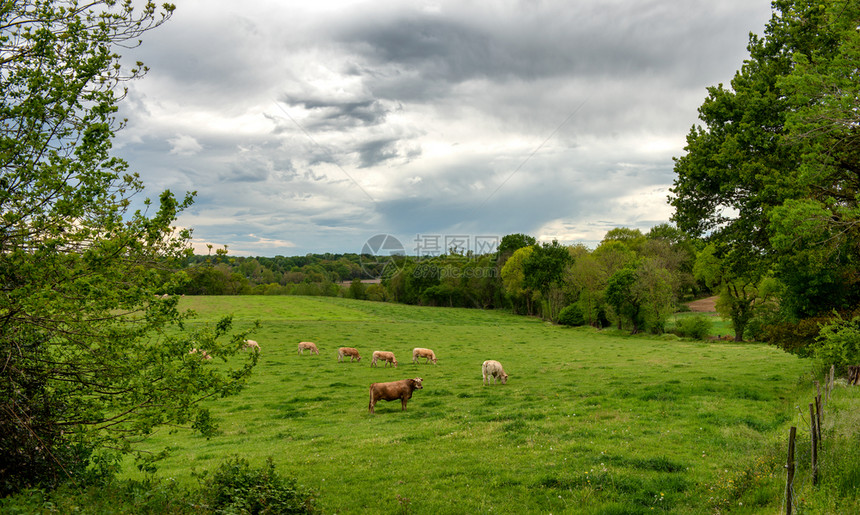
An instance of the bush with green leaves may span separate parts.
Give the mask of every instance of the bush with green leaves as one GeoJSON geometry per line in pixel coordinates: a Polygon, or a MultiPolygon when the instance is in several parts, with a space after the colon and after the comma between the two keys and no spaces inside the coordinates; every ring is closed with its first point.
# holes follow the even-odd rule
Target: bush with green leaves
{"type": "Polygon", "coordinates": [[[581,309],[577,304],[571,304],[562,309],[558,317],[558,323],[562,325],[571,326],[581,326],[585,324],[585,318],[581,309]]]}
{"type": "Polygon", "coordinates": [[[268,458],[265,466],[254,470],[244,458],[236,457],[221,464],[211,477],[202,477],[201,482],[204,498],[208,500],[209,506],[214,512],[224,514],[271,514],[310,513],[314,512],[314,497],[311,491],[298,484],[296,479],[283,477],[276,472],[272,459],[268,458]]]}
{"type": "Polygon", "coordinates": [[[848,320],[837,314],[827,323],[822,325],[819,334],[813,347],[813,356],[819,366],[827,369],[831,364],[841,368],[850,365],[860,365],[860,316],[856,316],[848,320]]]}
{"type": "Polygon", "coordinates": [[[698,339],[705,339],[710,333],[712,329],[712,322],[708,317],[701,315],[695,315],[678,319],[673,332],[678,335],[684,337],[698,339]]]}

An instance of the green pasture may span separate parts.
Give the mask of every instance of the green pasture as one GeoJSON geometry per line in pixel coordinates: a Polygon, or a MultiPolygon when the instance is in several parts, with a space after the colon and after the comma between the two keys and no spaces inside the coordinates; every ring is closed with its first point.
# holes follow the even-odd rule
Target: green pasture
{"type": "Polygon", "coordinates": [[[780,461],[788,426],[800,416],[796,399],[808,392],[810,364],[772,347],[756,344],[714,343],[625,336],[585,328],[571,329],[504,312],[420,307],[319,297],[185,297],[180,306],[196,310],[201,324],[231,312],[239,329],[261,320],[262,328],[250,337],[261,343],[261,359],[248,388],[237,396],[211,402],[211,411],[220,423],[221,435],[208,438],[183,430],[161,430],[147,444],[153,450],[171,447],[171,456],[160,463],[159,475],[192,482],[192,472],[211,470],[230,456],[239,455],[258,465],[271,455],[279,470],[317,491],[317,506],[325,513],[633,513],[659,511],[678,513],[773,511],[780,506],[784,478],[780,461]],[[425,383],[401,413],[399,401],[378,403],[375,416],[368,413],[368,384],[421,376],[425,383]],[[488,358],[501,361],[510,377],[507,385],[481,386],[481,363],[488,358]],[[400,364],[398,368],[370,368],[372,350],[393,350],[400,364]],[[412,347],[429,347],[437,353],[438,364],[411,364],[412,347]],[[361,363],[337,363],[336,352],[339,346],[357,347],[363,356],[361,363]],[[299,341],[316,341],[322,355],[296,355],[299,341]]]}

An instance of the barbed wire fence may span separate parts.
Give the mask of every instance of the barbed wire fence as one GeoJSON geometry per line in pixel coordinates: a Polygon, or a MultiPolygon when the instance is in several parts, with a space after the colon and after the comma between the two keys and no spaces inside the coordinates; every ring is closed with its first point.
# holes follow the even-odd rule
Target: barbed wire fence
{"type": "MultiPolygon", "coordinates": [[[[832,365],[826,378],[825,385],[825,390],[823,398],[819,381],[814,381],[815,395],[812,403],[809,403],[809,419],[800,419],[807,425],[810,443],[809,450],[810,469],[807,480],[814,486],[819,482],[820,461],[824,451],[822,443],[823,439],[821,430],[823,417],[823,409],[830,400],[835,380],[835,366],[832,365]]],[[[797,427],[793,425],[790,429],[786,466],[786,484],[782,507],[787,515],[792,515],[798,504],[795,489],[795,481],[797,474],[796,444],[797,434],[797,427]]],[[[802,479],[806,479],[805,475],[802,479]]]]}

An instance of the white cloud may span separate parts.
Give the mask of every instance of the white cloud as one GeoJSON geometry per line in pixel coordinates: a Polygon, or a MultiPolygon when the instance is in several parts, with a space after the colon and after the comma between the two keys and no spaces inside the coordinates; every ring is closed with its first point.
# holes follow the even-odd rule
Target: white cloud
{"type": "Polygon", "coordinates": [[[200,152],[203,148],[197,140],[192,136],[184,134],[181,134],[167,140],[171,146],[170,154],[181,156],[192,156],[200,152]]]}

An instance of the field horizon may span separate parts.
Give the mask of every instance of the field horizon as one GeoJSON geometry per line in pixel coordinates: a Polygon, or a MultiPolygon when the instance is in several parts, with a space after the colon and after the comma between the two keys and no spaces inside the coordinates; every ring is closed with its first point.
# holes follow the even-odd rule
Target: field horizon
{"type": "MultiPolygon", "coordinates": [[[[260,320],[262,327],[250,336],[262,346],[260,361],[247,388],[239,395],[207,403],[221,430],[209,439],[187,430],[160,430],[145,444],[152,452],[170,447],[171,456],[159,463],[159,475],[184,482],[236,455],[260,466],[271,456],[278,470],[316,491],[318,507],[325,513],[373,512],[388,513],[635,513],[658,510],[682,513],[722,510],[731,505],[742,514],[779,506],[782,430],[797,418],[796,401],[810,381],[810,363],[764,344],[690,341],[658,336],[630,337],[590,328],[567,328],[504,312],[410,306],[335,298],[250,296],[244,297],[184,297],[179,307],[194,309],[201,324],[231,313],[237,330],[260,320]],[[422,376],[425,388],[417,390],[404,413],[398,401],[377,403],[375,416],[368,413],[369,384],[422,376]],[[481,364],[486,358],[501,361],[510,377],[507,385],[482,386],[481,364]],[[373,350],[394,351],[399,368],[369,366],[373,350]],[[434,349],[439,364],[411,364],[411,350],[416,346],[434,349]],[[337,347],[358,347],[362,362],[337,363],[337,347]],[[299,341],[316,342],[320,356],[296,353],[299,341]],[[754,482],[740,483],[752,471],[761,472],[754,482]]],[[[126,477],[140,476],[128,466],[126,477]]]]}

